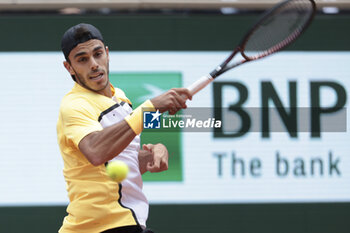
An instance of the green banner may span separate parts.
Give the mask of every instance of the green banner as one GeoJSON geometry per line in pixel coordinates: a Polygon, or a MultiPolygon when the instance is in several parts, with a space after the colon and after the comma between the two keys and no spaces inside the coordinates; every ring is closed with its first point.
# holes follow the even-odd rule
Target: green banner
{"type": "MultiPolygon", "coordinates": [[[[113,85],[123,90],[128,98],[131,100],[134,109],[145,101],[159,95],[172,88],[182,86],[182,77],[181,73],[175,72],[164,73],[160,72],[127,72],[123,73],[110,73],[110,80],[113,85]]],[[[169,152],[169,168],[167,171],[159,173],[147,173],[143,175],[144,181],[183,181],[182,151],[181,132],[165,132],[161,129],[157,130],[145,131],[141,134],[141,145],[149,143],[155,144],[160,143],[164,144],[167,148],[169,152]]]]}

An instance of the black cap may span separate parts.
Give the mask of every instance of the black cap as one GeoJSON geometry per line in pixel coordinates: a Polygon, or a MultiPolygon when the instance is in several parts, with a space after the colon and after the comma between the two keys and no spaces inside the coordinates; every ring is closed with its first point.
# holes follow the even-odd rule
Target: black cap
{"type": "Polygon", "coordinates": [[[97,39],[103,42],[103,38],[101,33],[100,32],[97,28],[90,24],[81,23],[79,24],[74,26],[68,29],[64,34],[61,41],[61,48],[67,61],[68,57],[72,49],[74,49],[78,44],[83,43],[89,40],[93,39],[97,39]]]}

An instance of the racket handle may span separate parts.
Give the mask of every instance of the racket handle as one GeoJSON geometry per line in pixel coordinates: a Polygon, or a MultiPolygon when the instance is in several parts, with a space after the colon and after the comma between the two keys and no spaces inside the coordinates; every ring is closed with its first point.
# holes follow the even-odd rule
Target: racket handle
{"type": "Polygon", "coordinates": [[[192,96],[201,90],[214,80],[210,75],[205,75],[207,76],[203,76],[186,88],[190,91],[190,92],[192,96]]]}

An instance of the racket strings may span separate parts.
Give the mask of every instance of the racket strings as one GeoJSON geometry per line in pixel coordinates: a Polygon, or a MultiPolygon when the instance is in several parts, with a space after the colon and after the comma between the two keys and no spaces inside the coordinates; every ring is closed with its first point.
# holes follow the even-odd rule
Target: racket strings
{"type": "Polygon", "coordinates": [[[311,1],[307,0],[291,0],[277,8],[271,13],[263,19],[248,37],[244,46],[244,54],[250,59],[255,59],[266,56],[281,49],[296,39],[301,33],[311,19],[313,12],[313,5],[311,1]]]}

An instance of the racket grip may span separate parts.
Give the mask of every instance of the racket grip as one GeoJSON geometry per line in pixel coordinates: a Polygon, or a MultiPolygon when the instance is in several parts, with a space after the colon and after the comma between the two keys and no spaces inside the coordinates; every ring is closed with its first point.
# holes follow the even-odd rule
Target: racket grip
{"type": "Polygon", "coordinates": [[[205,75],[207,76],[203,76],[186,88],[190,91],[190,92],[192,96],[201,90],[214,80],[210,75],[205,75]]]}

